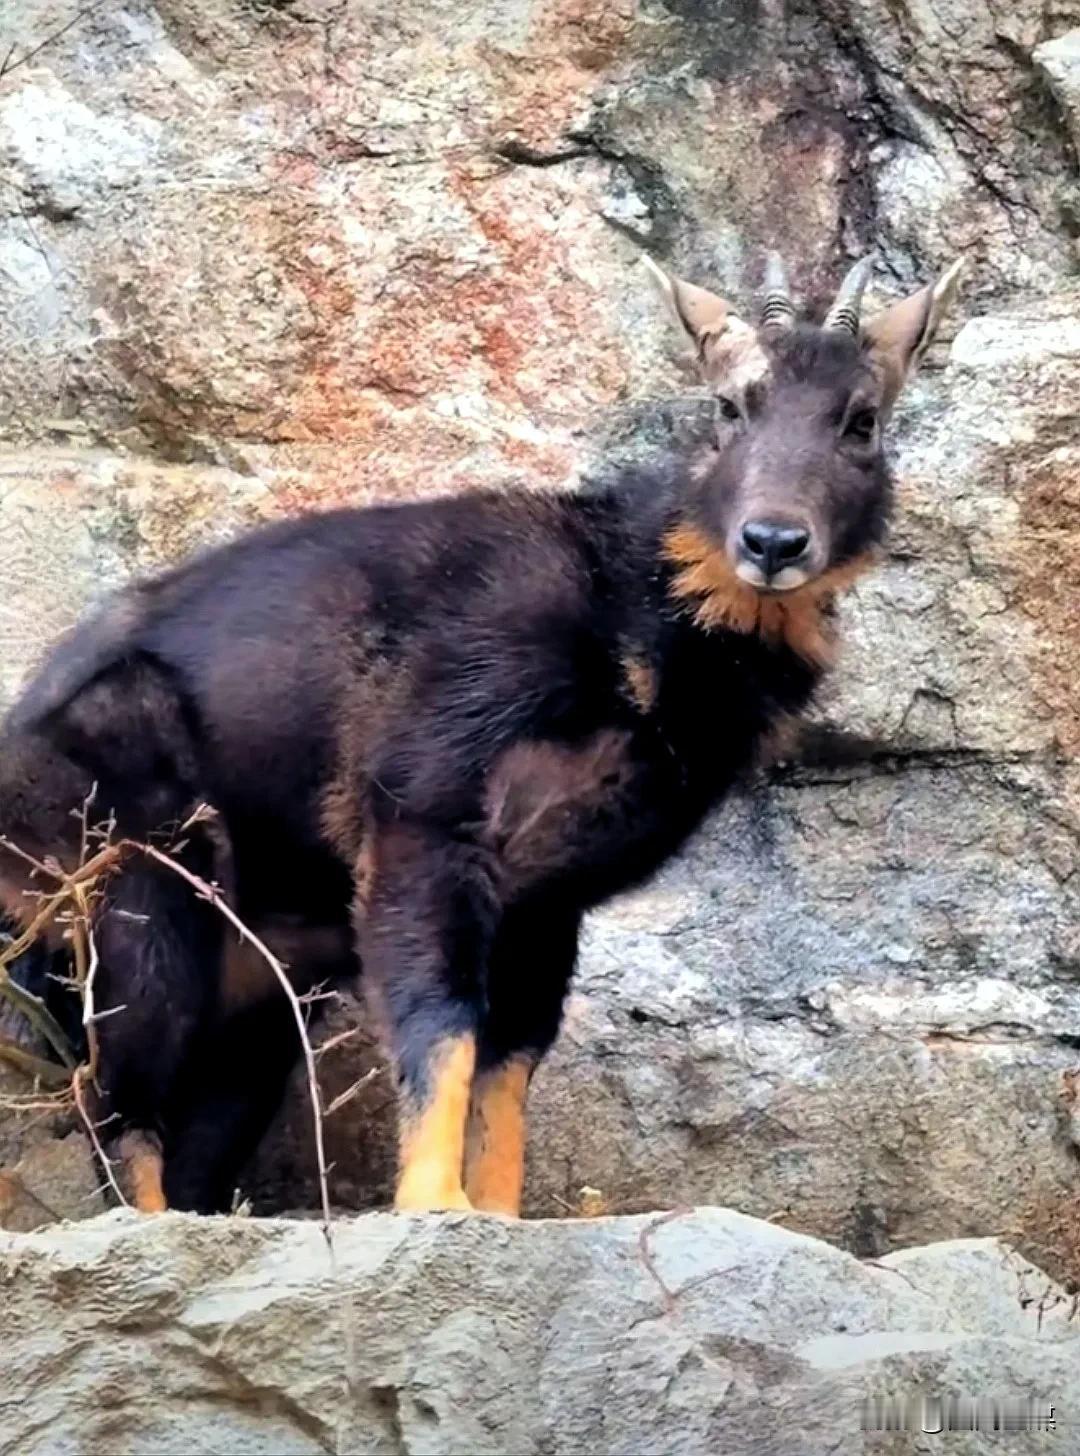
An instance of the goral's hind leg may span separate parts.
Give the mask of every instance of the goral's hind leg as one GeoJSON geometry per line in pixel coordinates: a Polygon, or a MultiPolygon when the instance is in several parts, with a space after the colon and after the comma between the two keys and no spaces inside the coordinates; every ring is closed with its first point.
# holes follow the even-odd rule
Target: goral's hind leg
{"type": "Polygon", "coordinates": [[[171,1207],[208,1214],[229,1212],[243,1166],[251,1156],[281,1103],[288,1075],[300,1056],[300,1041],[291,1009],[279,991],[258,1004],[237,1011],[223,1019],[201,1043],[197,1055],[188,1062],[172,1115],[173,1128],[163,1184],[171,1207]]]}
{"type": "Polygon", "coordinates": [[[395,1204],[402,1211],[470,1208],[462,1183],[465,1134],[475,1065],[478,1015],[483,975],[498,914],[490,859],[482,850],[418,826],[391,823],[379,829],[367,860],[362,910],[358,908],[358,944],[370,996],[386,1031],[397,1072],[399,1092],[399,1173],[395,1204]]]}
{"type": "Polygon", "coordinates": [[[115,1141],[115,1155],[121,1166],[121,1181],[127,1185],[127,1194],[138,1211],[148,1213],[166,1212],[168,1205],[164,1189],[164,1159],[161,1141],[157,1134],[140,1129],[128,1128],[115,1141]]]}
{"type": "Polygon", "coordinates": [[[474,1208],[516,1217],[520,1211],[524,1174],[526,1131],[525,1104],[532,1073],[557,1035],[566,991],[575,964],[580,912],[546,902],[514,906],[507,911],[496,934],[489,963],[487,1006],[480,1037],[467,1142],[465,1188],[474,1208]]]}
{"type": "MultiPolygon", "coordinates": [[[[107,901],[96,919],[95,932],[100,961],[96,988],[98,1013],[106,1013],[98,1023],[100,1110],[111,1142],[107,1150],[120,1161],[122,1178],[136,1207],[150,1213],[167,1207],[163,1186],[163,1153],[168,1156],[170,1117],[180,1079],[213,1010],[221,942],[221,923],[214,909],[198,900],[175,873],[144,860],[132,859],[107,889],[107,901]]],[[[196,843],[189,843],[185,856],[198,873],[208,872],[196,843]]]]}
{"type": "MultiPolygon", "coordinates": [[[[223,921],[170,869],[134,851],[102,885],[93,905],[95,943],[100,956],[95,985],[99,1096],[92,1114],[102,1122],[101,1137],[119,1158],[135,1205],[150,1211],[163,1207],[161,1157],[168,1156],[169,1112],[179,1077],[215,1004],[223,921]]],[[[149,659],[104,653],[97,670],[69,699],[55,701],[42,722],[32,716],[33,699],[51,693],[47,677],[19,709],[24,726],[4,735],[0,757],[0,830],[24,851],[74,867],[86,847],[74,812],[86,804],[96,820],[113,819],[116,840],[169,842],[203,797],[199,760],[186,710],[169,673],[149,659]]],[[[187,826],[182,846],[172,851],[186,868],[204,879],[221,882],[229,861],[222,828],[205,823],[187,826]]],[[[0,902],[19,911],[19,859],[0,847],[0,902]]]]}

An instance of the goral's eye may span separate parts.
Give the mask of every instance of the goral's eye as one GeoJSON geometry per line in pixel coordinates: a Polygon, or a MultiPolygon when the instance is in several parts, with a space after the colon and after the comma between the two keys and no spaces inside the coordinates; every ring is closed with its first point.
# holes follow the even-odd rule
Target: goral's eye
{"type": "Polygon", "coordinates": [[[854,412],[848,420],[845,426],[844,432],[846,436],[859,441],[868,443],[872,440],[877,424],[877,413],[871,409],[861,409],[854,412]]]}
{"type": "Polygon", "coordinates": [[[717,406],[720,417],[726,421],[735,422],[741,419],[741,412],[734,400],[724,396],[717,396],[717,406]]]}

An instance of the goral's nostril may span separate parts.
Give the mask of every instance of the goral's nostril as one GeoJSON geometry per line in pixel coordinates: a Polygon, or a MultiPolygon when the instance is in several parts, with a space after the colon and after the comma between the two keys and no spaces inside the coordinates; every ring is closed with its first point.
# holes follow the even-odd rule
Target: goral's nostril
{"type": "Polygon", "coordinates": [[[742,532],[742,547],[747,558],[760,568],[766,576],[774,575],[786,566],[790,566],[801,560],[806,553],[810,542],[810,533],[803,528],[777,522],[761,521],[751,521],[744,526],[742,532]]]}
{"type": "Polygon", "coordinates": [[[771,532],[770,528],[757,523],[752,522],[743,527],[742,537],[744,546],[752,556],[761,557],[765,555],[771,532]]]}
{"type": "Polygon", "coordinates": [[[789,529],[779,532],[777,542],[777,551],[781,561],[790,562],[800,559],[805,553],[809,544],[809,532],[799,529],[789,529]]]}

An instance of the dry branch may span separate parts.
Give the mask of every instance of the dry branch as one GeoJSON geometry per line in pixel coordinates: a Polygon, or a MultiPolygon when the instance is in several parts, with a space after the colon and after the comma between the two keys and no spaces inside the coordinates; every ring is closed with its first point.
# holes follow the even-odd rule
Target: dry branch
{"type": "Polygon", "coordinates": [[[101,1164],[110,1185],[123,1206],[131,1207],[115,1177],[112,1163],[105,1151],[98,1137],[96,1127],[85,1102],[82,1084],[86,1067],[80,1066],[74,1073],[71,1080],[71,1088],[74,1101],[86,1128],[96,1154],[101,1164]]]}
{"type": "Polygon", "coordinates": [[[382,1068],[374,1067],[361,1075],[347,1088],[337,1095],[323,1111],[324,1119],[328,1118],[354,1099],[362,1089],[380,1075],[382,1068]]]}
{"type": "MultiPolygon", "coordinates": [[[[80,864],[69,873],[58,864],[38,860],[2,835],[0,845],[27,863],[35,874],[57,882],[57,889],[44,896],[41,906],[24,931],[0,953],[0,991],[46,1039],[67,1067],[74,1099],[113,1189],[123,1198],[86,1107],[82,1087],[83,1076],[95,1079],[97,1067],[96,1025],[104,1013],[97,1012],[94,995],[98,957],[91,926],[91,902],[103,877],[113,871],[125,856],[137,854],[150,859],[185,880],[198,896],[210,903],[267,963],[286,997],[297,1028],[307,1072],[325,1238],[330,1241],[330,1209],[321,1099],[315,1069],[315,1055],[308,1036],[303,1002],[294,989],[281,962],[225,901],[217,887],[193,873],[168,853],[152,845],[129,839],[108,842],[92,856],[86,858],[91,833],[86,817],[93,799],[93,790],[77,813],[82,822],[80,864]],[[32,946],[62,911],[66,911],[77,985],[83,1002],[83,1024],[87,1031],[88,1063],[82,1066],[58,1023],[39,998],[18,985],[7,973],[7,967],[32,946]]],[[[181,826],[181,834],[208,816],[200,808],[181,826]]],[[[352,1095],[353,1088],[335,1103],[337,1107],[352,1095]]]]}
{"type": "MultiPolygon", "coordinates": [[[[42,904],[25,930],[0,953],[0,995],[10,1000],[45,1037],[66,1065],[63,1069],[0,1041],[0,1055],[45,1085],[62,1086],[49,1103],[33,1103],[52,1111],[70,1097],[81,1118],[109,1185],[122,1205],[130,1206],[119,1184],[92,1115],[92,1098],[87,1098],[86,1083],[95,1084],[97,1065],[96,1024],[122,1007],[97,1011],[94,992],[98,958],[92,925],[92,901],[99,892],[101,880],[116,869],[124,857],[142,855],[185,881],[198,897],[208,902],[262,957],[277,980],[291,1010],[304,1057],[312,1117],[321,1206],[323,1236],[326,1241],[331,1279],[338,1281],[338,1269],[332,1229],[323,1121],[355,1097],[382,1069],[372,1068],[336,1097],[324,1112],[316,1071],[316,1057],[308,1033],[305,1008],[324,995],[298,996],[282,963],[226,902],[218,887],[190,871],[171,854],[148,843],[128,839],[112,840],[115,823],[110,819],[103,829],[91,829],[87,818],[94,796],[93,789],[76,815],[81,821],[79,865],[70,873],[54,862],[40,862],[0,835],[0,845],[28,863],[35,874],[56,882],[57,889],[41,895],[42,904]],[[61,1028],[39,999],[12,981],[5,968],[30,947],[63,911],[75,969],[73,982],[81,997],[89,1060],[79,1063],[61,1028]],[[91,836],[104,840],[104,847],[88,857],[91,836]]],[[[343,1376],[347,1411],[354,1403],[355,1333],[350,1303],[344,1298],[340,1309],[344,1350],[343,1376]]],[[[214,815],[210,808],[201,805],[180,828],[171,848],[179,853],[184,832],[214,815]]],[[[321,1052],[353,1035],[351,1031],[329,1040],[321,1052]]]]}
{"type": "Polygon", "coordinates": [[[308,1033],[302,1004],[294,989],[282,964],[256,934],[249,929],[223,898],[217,888],[193,873],[167,854],[150,845],[131,841],[120,841],[132,849],[142,853],[181,877],[204,899],[214,906],[244,939],[248,941],[263,958],[277,979],[288,1001],[297,1029],[306,1066],[308,1087],[312,1111],[315,1147],[323,1220],[323,1232],[328,1244],[332,1246],[331,1220],[322,1110],[313,1050],[308,1033]]]}
{"type": "MultiPolygon", "coordinates": [[[[88,927],[89,898],[101,877],[115,869],[121,857],[120,847],[109,843],[87,860],[84,856],[74,871],[67,873],[58,864],[38,860],[5,836],[0,835],[0,846],[30,866],[36,877],[42,876],[57,882],[58,889],[42,896],[41,905],[26,927],[0,953],[0,995],[7,999],[47,1041],[66,1066],[74,1072],[79,1060],[63,1030],[43,1002],[12,979],[7,968],[38,941],[46,929],[66,910],[74,910],[74,916],[88,927]]],[[[76,924],[73,929],[76,976],[80,981],[80,951],[86,948],[85,938],[81,942],[76,924]]],[[[86,842],[84,835],[82,853],[85,857],[86,842]]]]}
{"type": "Polygon", "coordinates": [[[315,1048],[315,1055],[317,1060],[333,1049],[347,1041],[352,1039],[361,1034],[361,1027],[355,1026],[346,1029],[332,1036],[315,1048]]]}

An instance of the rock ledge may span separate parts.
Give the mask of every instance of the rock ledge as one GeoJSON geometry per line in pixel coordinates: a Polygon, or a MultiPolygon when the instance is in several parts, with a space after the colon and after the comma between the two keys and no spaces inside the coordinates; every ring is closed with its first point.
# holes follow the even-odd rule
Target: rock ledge
{"type": "MultiPolygon", "coordinates": [[[[29,1234],[0,1235],[0,1329],[8,1397],[0,1405],[0,1451],[32,1456],[122,1449],[126,1453],[349,1453],[712,1452],[790,1456],[863,1450],[859,1416],[864,1395],[958,1390],[989,1395],[1035,1394],[1064,1412],[1080,1410],[1080,1324],[1075,1301],[999,1240],[960,1240],[913,1249],[867,1264],[822,1242],[722,1208],[653,1215],[513,1224],[487,1217],[366,1215],[335,1226],[336,1273],[314,1222],[114,1213],[29,1234]]],[[[1028,1450],[1030,1435],[994,1437],[999,1452],[1028,1450]]],[[[980,1436],[952,1438],[961,1452],[980,1436]]]]}

